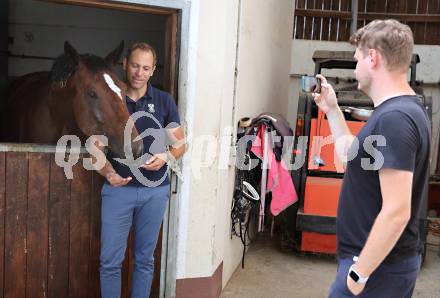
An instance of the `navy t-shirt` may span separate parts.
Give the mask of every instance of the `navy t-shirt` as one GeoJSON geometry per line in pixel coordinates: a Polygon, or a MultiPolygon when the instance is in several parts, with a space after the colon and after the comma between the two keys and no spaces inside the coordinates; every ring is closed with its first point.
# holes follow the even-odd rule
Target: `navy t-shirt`
{"type": "MultiPolygon", "coordinates": [[[[137,101],[135,101],[126,96],[126,101],[128,110],[131,115],[136,112],[141,111],[147,112],[142,115],[134,122],[139,135],[146,134],[143,136],[144,153],[148,153],[152,155],[158,153],[162,153],[166,151],[168,142],[165,130],[167,128],[174,128],[180,126],[180,120],[176,104],[172,96],[168,93],[154,87],[148,82],[147,93],[137,101]]],[[[130,176],[133,178],[127,185],[134,186],[156,186],[169,184],[167,172],[168,166],[165,164],[159,171],[150,171],[143,168],[139,168],[142,176],[146,178],[148,182],[146,185],[137,179],[128,166],[121,163],[115,160],[116,156],[109,150],[108,159],[117,173],[124,178],[130,176]]]]}
{"type": "Polygon", "coordinates": [[[374,222],[382,206],[382,200],[379,176],[379,169],[392,169],[405,170],[413,172],[413,179],[411,203],[411,218],[398,241],[384,261],[389,264],[407,257],[415,255],[422,250],[419,232],[420,212],[423,199],[427,192],[427,184],[429,172],[429,162],[431,131],[428,117],[424,107],[416,96],[398,96],[387,100],[377,107],[369,120],[358,134],[359,146],[352,145],[349,154],[357,154],[355,158],[348,162],[340,195],[337,220],[338,256],[342,258],[350,258],[359,254],[365,244],[374,222]]]}

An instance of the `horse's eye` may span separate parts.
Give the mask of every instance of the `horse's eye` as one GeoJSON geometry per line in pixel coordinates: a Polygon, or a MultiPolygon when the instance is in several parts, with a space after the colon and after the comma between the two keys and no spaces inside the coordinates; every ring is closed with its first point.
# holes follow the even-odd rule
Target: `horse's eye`
{"type": "Polygon", "coordinates": [[[87,93],[88,96],[94,99],[98,98],[97,97],[97,95],[95,91],[93,90],[88,90],[87,93]]]}

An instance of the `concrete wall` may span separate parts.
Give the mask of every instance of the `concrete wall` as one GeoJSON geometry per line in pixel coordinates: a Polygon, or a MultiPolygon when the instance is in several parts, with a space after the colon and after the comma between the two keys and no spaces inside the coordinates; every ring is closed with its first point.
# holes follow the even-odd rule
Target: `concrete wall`
{"type": "MultiPolygon", "coordinates": [[[[221,248],[217,242],[218,235],[222,235],[223,228],[221,225],[223,216],[226,212],[225,203],[228,199],[227,197],[220,197],[219,180],[220,171],[218,162],[222,117],[230,118],[233,91],[234,55],[235,34],[236,30],[234,19],[236,11],[232,1],[226,1],[216,2],[214,6],[211,1],[199,1],[198,15],[192,15],[198,28],[198,42],[196,50],[197,54],[194,103],[195,109],[193,118],[186,121],[192,121],[194,125],[191,142],[192,150],[186,154],[191,154],[191,176],[188,215],[188,224],[185,231],[186,237],[185,250],[187,254],[180,256],[185,260],[179,262],[182,267],[178,268],[178,278],[186,278],[211,276],[222,260],[221,248]]],[[[194,0],[191,5],[195,5],[194,0]]]]}
{"type": "Polygon", "coordinates": [[[190,193],[186,234],[178,236],[185,240],[185,254],[178,257],[178,278],[210,276],[222,261],[223,263],[223,284],[225,284],[241,261],[242,244],[237,237],[230,238],[230,212],[234,181],[234,168],[226,166],[229,155],[231,131],[239,119],[244,116],[253,117],[264,111],[277,112],[286,115],[289,92],[289,71],[293,6],[290,0],[227,0],[215,1],[193,1],[191,10],[199,13],[190,17],[197,19],[196,74],[194,100],[195,106],[193,122],[195,127],[191,133],[191,163],[192,173],[190,182],[190,193]],[[202,169],[197,171],[197,162],[204,162],[202,169]]]}
{"type": "Polygon", "coordinates": [[[290,64],[288,59],[291,49],[290,43],[293,29],[293,2],[284,0],[280,1],[248,0],[243,2],[241,27],[240,31],[239,84],[237,88],[237,113],[239,118],[246,116],[252,117],[267,111],[277,112],[287,116],[288,81],[286,81],[286,75],[289,71],[290,64]]]}
{"type": "MultiPolygon", "coordinates": [[[[236,93],[236,117],[232,123],[236,124],[239,119],[246,116],[254,117],[263,112],[276,112],[288,117],[287,112],[289,97],[289,80],[288,76],[290,67],[291,39],[293,27],[292,19],[294,4],[291,0],[242,0],[239,32],[238,57],[238,73],[236,93]]],[[[223,273],[223,282],[226,283],[241,260],[242,247],[241,242],[237,250],[236,239],[230,240],[229,217],[224,217],[227,229],[224,238],[225,247],[223,273]]],[[[230,185],[233,184],[232,175],[229,173],[230,185]]],[[[231,198],[231,189],[227,198],[231,198]]],[[[230,205],[230,199],[227,203],[228,209],[230,205]]]]}
{"type": "MultiPolygon", "coordinates": [[[[433,124],[432,154],[431,173],[434,173],[437,157],[437,153],[439,141],[440,111],[440,50],[440,46],[415,45],[414,53],[419,54],[421,62],[417,66],[417,80],[422,82],[422,86],[425,96],[431,96],[433,104],[432,110],[433,124]]],[[[291,91],[288,110],[289,118],[296,117],[296,111],[298,103],[298,98],[300,86],[299,83],[299,76],[305,74],[314,75],[314,64],[312,58],[314,50],[333,50],[354,51],[354,47],[345,42],[333,42],[300,40],[292,40],[291,65],[291,79],[290,81],[291,91]]],[[[350,77],[354,77],[353,71],[329,70],[323,73],[327,76],[343,78],[350,77]]]]}

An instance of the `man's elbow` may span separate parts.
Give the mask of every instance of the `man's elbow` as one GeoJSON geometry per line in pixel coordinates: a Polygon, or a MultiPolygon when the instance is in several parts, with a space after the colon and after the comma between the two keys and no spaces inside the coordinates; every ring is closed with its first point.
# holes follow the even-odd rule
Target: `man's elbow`
{"type": "Polygon", "coordinates": [[[405,228],[408,223],[411,217],[411,208],[401,208],[401,209],[389,211],[387,217],[389,223],[397,228],[405,228]]]}
{"type": "Polygon", "coordinates": [[[406,226],[410,220],[411,216],[410,217],[410,213],[407,213],[403,214],[397,217],[396,220],[397,224],[401,226],[406,227],[406,226]]]}

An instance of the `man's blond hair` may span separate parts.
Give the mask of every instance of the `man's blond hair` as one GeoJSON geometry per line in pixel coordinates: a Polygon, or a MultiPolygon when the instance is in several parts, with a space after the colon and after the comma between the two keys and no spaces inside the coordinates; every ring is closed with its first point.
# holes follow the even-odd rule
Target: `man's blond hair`
{"type": "Polygon", "coordinates": [[[374,20],[362,28],[358,29],[357,32],[350,37],[350,43],[356,46],[365,56],[370,48],[378,50],[384,59],[388,70],[398,70],[407,71],[411,62],[414,43],[413,34],[409,26],[405,25],[394,19],[389,19],[387,20],[374,20]]]}
{"type": "Polygon", "coordinates": [[[145,42],[137,42],[139,43],[135,43],[128,49],[126,57],[128,61],[132,52],[139,49],[140,50],[144,51],[151,52],[153,56],[153,66],[155,66],[157,62],[157,57],[155,49],[152,46],[145,42]]]}

